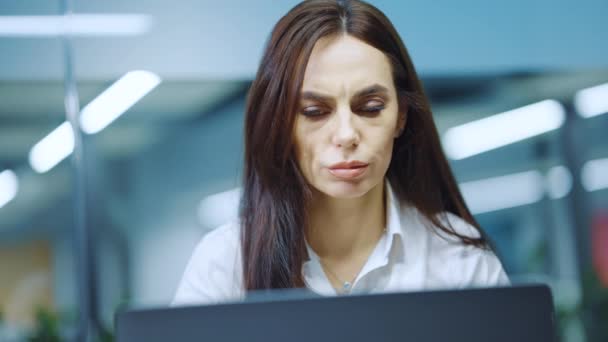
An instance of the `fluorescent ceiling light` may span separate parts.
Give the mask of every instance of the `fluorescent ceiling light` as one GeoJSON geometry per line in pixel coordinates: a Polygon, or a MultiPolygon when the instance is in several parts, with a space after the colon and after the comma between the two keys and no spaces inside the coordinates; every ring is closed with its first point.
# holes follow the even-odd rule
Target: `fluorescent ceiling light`
{"type": "Polygon", "coordinates": [[[65,16],[60,15],[54,16],[0,16],[0,36],[9,37],[54,37],[67,35],[78,36],[127,36],[140,35],[148,31],[151,26],[151,18],[146,15],[133,15],[85,14],[72,14],[65,16]]]}
{"type": "Polygon", "coordinates": [[[581,173],[581,181],[584,188],[588,191],[594,191],[604,189],[608,189],[608,158],[603,159],[591,160],[585,163],[582,168],[581,173]]]}
{"type": "Polygon", "coordinates": [[[80,123],[82,129],[85,133],[92,134],[96,133],[102,130],[124,113],[137,102],[158,85],[161,81],[160,77],[153,73],[146,71],[131,71],[126,74],[81,110],[80,123]]]}
{"type": "Polygon", "coordinates": [[[538,171],[527,171],[508,175],[467,182],[461,183],[460,188],[467,204],[473,214],[478,214],[530,204],[534,203],[540,200],[544,196],[543,179],[542,174],[538,171]]]}
{"type": "MultiPolygon", "coordinates": [[[[97,133],[110,124],[161,82],[157,75],[147,71],[132,71],[125,75],[92,101],[81,111],[80,124],[83,131],[90,134],[97,133]]],[[[72,153],[74,146],[74,138],[71,125],[66,121],[35,145],[29,153],[29,163],[36,172],[43,173],[48,171],[72,153]]]]}
{"type": "Polygon", "coordinates": [[[5,170],[0,173],[0,209],[4,206],[9,202],[14,199],[18,191],[18,179],[15,173],[11,170],[5,170]]]}
{"type": "Polygon", "coordinates": [[[572,188],[572,176],[569,170],[564,166],[559,165],[551,168],[548,172],[546,178],[546,189],[548,194],[550,198],[555,199],[559,199],[563,198],[569,194],[572,188]]]}
{"type": "Polygon", "coordinates": [[[71,125],[66,121],[54,130],[34,146],[29,153],[29,161],[32,168],[39,173],[43,173],[48,171],[72,153],[74,146],[74,137],[71,125]]]}
{"type": "Polygon", "coordinates": [[[238,216],[238,211],[241,194],[241,188],[237,188],[231,190],[208,196],[201,201],[198,210],[199,221],[207,228],[214,228],[235,218],[238,216]]]}
{"type": "Polygon", "coordinates": [[[608,113],[608,83],[600,85],[578,91],[575,95],[574,102],[575,108],[579,115],[585,118],[596,116],[601,114],[608,113]]]}
{"type": "Polygon", "coordinates": [[[475,121],[448,129],[444,134],[443,145],[448,156],[452,159],[462,159],[510,144],[557,129],[562,126],[565,120],[565,111],[562,105],[554,100],[545,100],[540,102],[475,121]]]}

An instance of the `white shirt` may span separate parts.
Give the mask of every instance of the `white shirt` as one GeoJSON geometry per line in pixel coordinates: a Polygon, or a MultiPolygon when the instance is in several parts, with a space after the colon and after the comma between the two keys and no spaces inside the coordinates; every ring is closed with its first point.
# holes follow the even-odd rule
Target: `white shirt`
{"type": "MultiPolygon", "coordinates": [[[[493,252],[472,246],[463,245],[458,239],[434,228],[429,230],[431,223],[414,207],[400,203],[394,195],[390,185],[386,182],[387,223],[386,232],[381,238],[352,285],[350,293],[373,293],[450,288],[479,287],[508,285],[509,281],[499,260],[493,252]]],[[[244,298],[245,292],[243,288],[240,237],[240,226],[237,220],[219,227],[204,236],[198,244],[186,268],[171,305],[188,305],[240,300],[244,298]]],[[[302,269],[305,282],[308,288],[321,295],[337,295],[323,270],[318,257],[307,243],[309,260],[304,262],[302,269]]],[[[449,213],[447,217],[455,231],[465,236],[479,237],[478,231],[459,217],[449,213]]]]}

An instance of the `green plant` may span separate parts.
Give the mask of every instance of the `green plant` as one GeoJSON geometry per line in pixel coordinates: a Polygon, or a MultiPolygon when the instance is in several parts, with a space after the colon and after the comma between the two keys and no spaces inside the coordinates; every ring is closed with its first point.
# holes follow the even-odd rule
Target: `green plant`
{"type": "Polygon", "coordinates": [[[60,342],[61,340],[59,333],[58,316],[45,308],[39,307],[36,312],[36,325],[34,330],[32,334],[28,339],[28,341],[33,342],[60,342]]]}
{"type": "Polygon", "coordinates": [[[585,324],[588,328],[589,332],[590,341],[608,341],[608,288],[605,288],[597,277],[597,274],[592,270],[588,270],[585,274],[583,280],[583,289],[584,293],[582,310],[585,324]]]}

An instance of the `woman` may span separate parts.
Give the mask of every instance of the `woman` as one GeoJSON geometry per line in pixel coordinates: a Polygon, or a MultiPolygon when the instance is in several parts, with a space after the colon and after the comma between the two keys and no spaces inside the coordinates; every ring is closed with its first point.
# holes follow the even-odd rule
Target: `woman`
{"type": "Polygon", "coordinates": [[[429,105],[408,53],[392,24],[378,9],[362,1],[309,0],[297,5],[277,23],[267,44],[258,72],[249,92],[246,110],[244,180],[239,219],[208,233],[198,245],[187,267],[173,303],[182,304],[213,302],[242,298],[247,291],[264,289],[307,288],[324,295],[508,284],[508,280],[487,239],[466,206],[442,150],[429,105]]]}

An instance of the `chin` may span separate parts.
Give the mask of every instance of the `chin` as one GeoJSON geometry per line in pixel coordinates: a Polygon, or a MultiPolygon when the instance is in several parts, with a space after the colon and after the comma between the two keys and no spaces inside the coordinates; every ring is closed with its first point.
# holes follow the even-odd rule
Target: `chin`
{"type": "Polygon", "coordinates": [[[356,182],[338,181],[331,181],[327,182],[318,188],[316,189],[319,191],[330,197],[337,198],[349,199],[361,197],[370,191],[373,187],[374,183],[367,179],[364,179],[356,182]]]}

